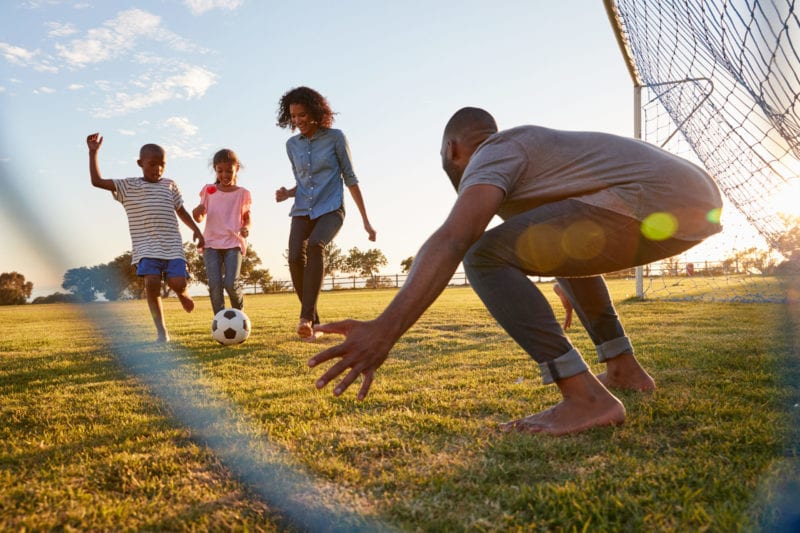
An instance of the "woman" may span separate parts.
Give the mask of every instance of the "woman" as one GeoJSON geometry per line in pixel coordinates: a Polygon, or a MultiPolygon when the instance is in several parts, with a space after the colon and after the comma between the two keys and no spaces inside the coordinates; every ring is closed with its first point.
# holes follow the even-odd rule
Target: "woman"
{"type": "Polygon", "coordinates": [[[276,191],[276,201],[281,202],[291,197],[295,198],[290,214],[292,218],[289,240],[289,268],[295,290],[301,302],[301,310],[297,333],[303,340],[312,341],[322,334],[312,328],[320,322],[317,310],[317,302],[324,275],[324,248],[336,236],[344,221],[343,189],[346,185],[361,215],[364,227],[371,241],[375,241],[376,233],[368,219],[364,203],[352,165],[347,140],[342,131],[331,128],[334,121],[334,114],[325,98],[316,91],[307,87],[298,87],[290,90],[280,98],[277,126],[300,131],[287,140],[286,148],[295,178],[295,186],[290,189],[282,187],[276,191]]]}

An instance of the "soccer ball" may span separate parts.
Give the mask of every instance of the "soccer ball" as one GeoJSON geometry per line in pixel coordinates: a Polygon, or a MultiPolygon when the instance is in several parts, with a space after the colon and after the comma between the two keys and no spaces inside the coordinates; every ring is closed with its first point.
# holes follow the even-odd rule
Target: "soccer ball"
{"type": "Polygon", "coordinates": [[[234,308],[226,308],[217,313],[212,322],[211,329],[213,338],[221,344],[226,345],[239,344],[243,342],[249,337],[251,330],[250,318],[242,311],[234,308]]]}

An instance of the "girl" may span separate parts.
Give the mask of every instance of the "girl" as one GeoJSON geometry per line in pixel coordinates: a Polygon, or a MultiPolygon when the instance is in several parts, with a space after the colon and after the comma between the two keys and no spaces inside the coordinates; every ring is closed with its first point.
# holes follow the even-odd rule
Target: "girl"
{"type": "Polygon", "coordinates": [[[301,310],[297,333],[304,340],[314,340],[320,333],[315,333],[312,327],[320,322],[317,310],[317,302],[323,279],[324,267],[324,248],[337,234],[343,223],[345,212],[343,202],[343,186],[346,185],[361,215],[364,227],[371,241],[375,241],[376,233],[369,222],[357,178],[353,170],[346,138],[340,130],[331,128],[335,116],[325,98],[316,91],[307,87],[297,87],[284,94],[279,103],[277,126],[300,132],[287,140],[286,147],[296,182],[292,189],[282,187],[276,191],[276,201],[281,202],[291,197],[295,198],[290,214],[292,218],[289,240],[289,268],[295,290],[301,302],[301,310]]]}
{"type": "Polygon", "coordinates": [[[212,165],[216,175],[216,180],[214,184],[204,186],[200,193],[201,202],[192,212],[194,220],[199,223],[207,218],[203,234],[205,241],[203,256],[207,275],[210,298],[214,315],[224,308],[223,286],[227,293],[232,307],[238,309],[243,309],[243,294],[238,280],[242,263],[242,258],[246,252],[250,225],[251,194],[248,190],[237,185],[237,177],[241,164],[236,154],[231,149],[221,149],[213,156],[212,165]]]}

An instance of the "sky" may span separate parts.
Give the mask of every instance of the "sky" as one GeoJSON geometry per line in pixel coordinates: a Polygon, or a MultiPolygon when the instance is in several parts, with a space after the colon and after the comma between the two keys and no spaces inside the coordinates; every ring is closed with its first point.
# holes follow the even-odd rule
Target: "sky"
{"type": "MultiPolygon", "coordinates": [[[[290,202],[275,203],[274,190],[294,183],[284,145],[291,132],[275,126],[278,100],[290,88],[306,84],[326,96],[337,115],[334,126],[345,132],[377,242],[369,242],[353,202],[346,193],[347,218],[335,242],[343,250],[379,248],[389,261],[383,273],[400,273],[402,260],[414,255],[427,237],[443,222],[456,197],[438,158],[442,129],[453,112],[466,105],[489,109],[501,129],[526,124],[633,135],[632,84],[603,5],[599,0],[414,0],[382,3],[371,0],[308,1],[298,4],[268,0],[159,0],[155,1],[5,0],[0,4],[0,245],[0,272],[18,271],[34,284],[34,296],[58,292],[66,269],[107,263],[131,248],[124,208],[105,191],[90,186],[86,136],[96,131],[105,137],[98,157],[103,178],[141,176],[136,162],[140,146],[153,141],[167,150],[166,176],[178,182],[188,210],[198,204],[200,188],[214,180],[209,158],[221,147],[235,150],[243,163],[238,183],[251,191],[253,199],[250,243],[275,279],[289,280],[284,254],[288,239],[290,202]]],[[[192,233],[181,224],[185,242],[192,233]]]]}

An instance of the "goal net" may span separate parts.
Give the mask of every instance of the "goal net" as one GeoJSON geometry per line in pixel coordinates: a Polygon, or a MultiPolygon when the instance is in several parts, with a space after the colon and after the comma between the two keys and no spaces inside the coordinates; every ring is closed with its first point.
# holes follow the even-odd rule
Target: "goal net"
{"type": "Polygon", "coordinates": [[[704,298],[760,301],[781,298],[779,283],[768,281],[795,250],[790,236],[797,231],[800,206],[800,24],[793,0],[605,0],[606,8],[635,86],[635,136],[702,164],[716,180],[726,200],[722,222],[724,231],[682,256],[642,268],[636,294],[641,297],[704,298]]]}

